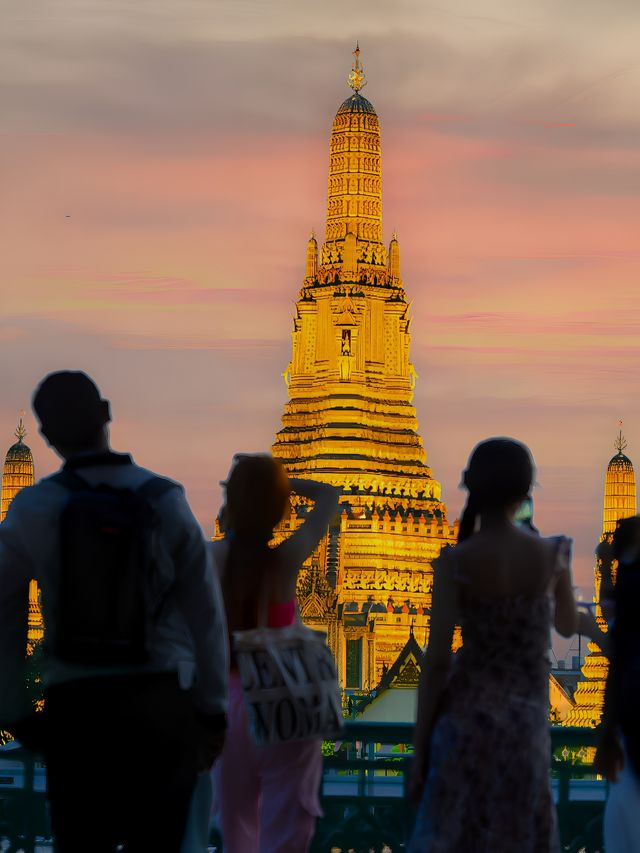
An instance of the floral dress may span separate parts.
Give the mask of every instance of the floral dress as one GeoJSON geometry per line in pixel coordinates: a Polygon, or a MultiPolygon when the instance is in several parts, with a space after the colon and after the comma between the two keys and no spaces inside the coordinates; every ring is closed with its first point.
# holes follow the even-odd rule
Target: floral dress
{"type": "Polygon", "coordinates": [[[549,777],[550,755],[548,688],[549,671],[550,603],[548,594],[495,598],[481,597],[465,591],[460,609],[464,646],[455,656],[452,672],[431,737],[427,779],[408,853],[557,853],[559,846],[549,777]]]}

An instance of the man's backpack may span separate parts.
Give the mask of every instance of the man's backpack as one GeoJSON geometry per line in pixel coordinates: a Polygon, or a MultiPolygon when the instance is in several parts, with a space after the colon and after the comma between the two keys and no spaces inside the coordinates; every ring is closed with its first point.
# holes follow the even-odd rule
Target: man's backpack
{"type": "Polygon", "coordinates": [[[171,490],[181,487],[169,480],[155,476],[136,490],[114,488],[106,485],[93,487],[71,470],[66,469],[51,479],[69,490],[69,497],[60,517],[60,566],[56,628],[53,638],[55,656],[70,663],[92,666],[130,666],[144,664],[149,658],[147,643],[149,626],[162,605],[150,595],[155,567],[156,536],[159,520],[151,502],[171,490]]]}

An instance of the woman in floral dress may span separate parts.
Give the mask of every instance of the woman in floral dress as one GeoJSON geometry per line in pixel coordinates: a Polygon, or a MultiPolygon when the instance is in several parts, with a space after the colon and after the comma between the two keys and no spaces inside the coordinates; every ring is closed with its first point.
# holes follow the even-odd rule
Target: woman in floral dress
{"type": "Polygon", "coordinates": [[[565,637],[579,630],[589,635],[599,632],[591,615],[577,611],[572,589],[569,562],[569,540],[561,537],[546,539],[513,524],[516,510],[528,496],[535,475],[531,456],[524,444],[499,437],[476,446],[462,481],[470,493],[460,526],[459,545],[443,552],[435,566],[431,631],[420,683],[414,761],[409,792],[421,802],[409,853],[549,853],[560,850],[549,780],[550,747],[548,698],[550,623],[565,637]],[[455,624],[461,625],[463,646],[456,655],[450,653],[455,624]]]}

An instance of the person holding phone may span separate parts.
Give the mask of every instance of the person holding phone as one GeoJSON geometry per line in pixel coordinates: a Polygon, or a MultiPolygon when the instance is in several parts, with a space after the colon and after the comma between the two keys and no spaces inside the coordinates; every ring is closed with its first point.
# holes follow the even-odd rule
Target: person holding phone
{"type": "Polygon", "coordinates": [[[408,791],[420,804],[409,853],[488,851],[492,853],[547,853],[560,850],[549,778],[550,746],[548,716],[550,620],[564,637],[588,630],[590,621],[576,607],[570,575],[570,540],[565,537],[544,538],[514,523],[516,512],[528,497],[535,476],[531,454],[523,444],[508,438],[492,438],[476,446],[462,480],[469,494],[460,526],[458,546],[445,549],[434,565],[434,584],[429,642],[421,674],[414,744],[415,756],[408,791]],[[450,653],[455,625],[462,627],[463,645],[455,656],[450,653]]]}

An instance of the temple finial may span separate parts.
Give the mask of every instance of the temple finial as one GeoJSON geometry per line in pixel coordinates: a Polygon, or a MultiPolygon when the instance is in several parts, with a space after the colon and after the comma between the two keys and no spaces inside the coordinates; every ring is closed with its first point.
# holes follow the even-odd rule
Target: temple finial
{"type": "Polygon", "coordinates": [[[23,409],[20,413],[20,418],[18,426],[15,432],[15,435],[19,443],[22,443],[27,434],[26,428],[25,428],[23,420],[25,413],[23,409]]]}
{"type": "Polygon", "coordinates": [[[356,47],[353,53],[355,60],[348,78],[348,84],[357,94],[366,84],[365,73],[359,59],[360,53],[359,43],[357,42],[356,47]]]}
{"type": "Polygon", "coordinates": [[[619,422],[620,430],[614,444],[616,450],[621,454],[625,451],[628,445],[627,441],[624,437],[622,430],[623,423],[622,418],[619,422]]]}

